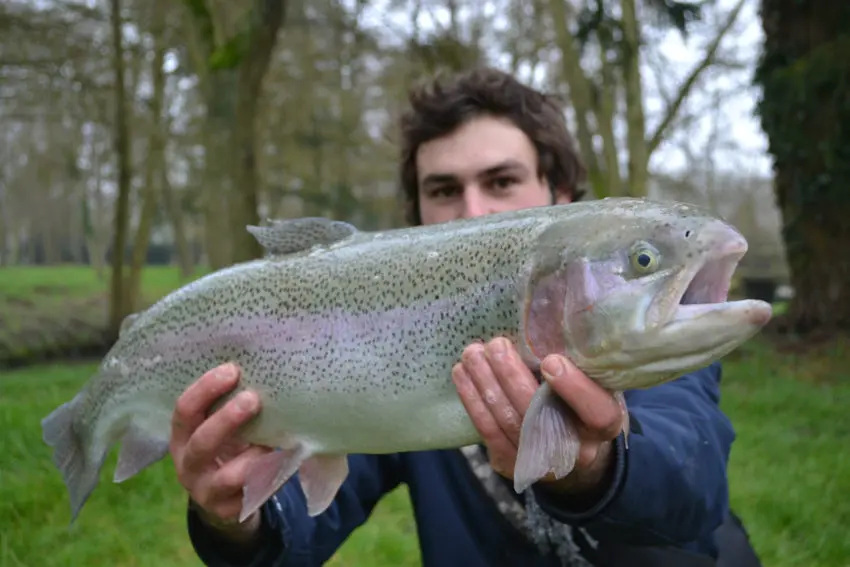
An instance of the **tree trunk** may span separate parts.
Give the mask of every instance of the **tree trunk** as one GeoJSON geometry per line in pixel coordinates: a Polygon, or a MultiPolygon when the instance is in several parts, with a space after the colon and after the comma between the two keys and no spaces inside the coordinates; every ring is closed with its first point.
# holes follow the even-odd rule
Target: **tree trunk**
{"type": "Polygon", "coordinates": [[[124,79],[123,40],[121,25],[121,0],[111,0],[111,18],[113,42],[113,67],[115,78],[115,126],[114,141],[118,170],[118,194],[114,217],[114,231],[112,251],[112,265],[108,330],[111,337],[116,337],[122,321],[126,314],[126,305],[123,286],[123,265],[129,214],[129,197],[131,176],[130,167],[130,144],[126,112],[126,103],[124,79]]]}
{"type": "Polygon", "coordinates": [[[157,21],[153,24],[154,51],[151,69],[153,88],[151,103],[151,130],[148,146],[148,156],[143,189],[143,202],[139,222],[133,242],[133,250],[129,274],[126,285],[127,309],[131,312],[136,311],[141,301],[141,277],[147,257],[152,226],[157,209],[157,183],[161,178],[158,174],[164,166],[164,150],[162,106],[165,95],[165,76],[163,68],[166,48],[164,37],[163,7],[160,2],[153,10],[157,21]]]}
{"type": "Polygon", "coordinates": [[[624,73],[628,156],[628,178],[627,191],[630,196],[639,197],[648,195],[648,173],[649,157],[645,129],[644,103],[640,69],[640,55],[641,35],[635,0],[623,0],[622,4],[624,73]]]}
{"type": "MultiPolygon", "coordinates": [[[[573,15],[568,0],[547,0],[548,14],[537,12],[537,17],[541,18],[550,17],[554,23],[554,31],[560,54],[561,68],[559,72],[568,85],[570,102],[575,112],[577,129],[576,136],[580,152],[588,170],[588,179],[596,196],[601,197],[607,196],[608,183],[593,144],[593,133],[590,126],[593,110],[593,100],[590,83],[580,65],[579,51],[574,37],[567,24],[573,15]]],[[[537,10],[541,10],[545,7],[541,5],[537,10]]]]}
{"type": "Polygon", "coordinates": [[[207,122],[205,130],[206,176],[209,181],[204,192],[204,243],[210,268],[215,270],[231,264],[259,257],[263,253],[259,245],[245,227],[256,223],[259,200],[256,155],[256,125],[258,104],[263,82],[286,10],[287,0],[255,0],[238,37],[230,37],[215,6],[204,2],[187,2],[195,23],[195,36],[189,44],[206,94],[207,122]],[[212,69],[207,65],[210,61],[216,62],[212,69]]]}
{"type": "Polygon", "coordinates": [[[194,272],[194,262],[190,251],[186,233],[186,228],[182,209],[177,202],[168,175],[167,167],[163,167],[160,172],[162,193],[167,212],[171,220],[174,234],[174,241],[180,273],[181,280],[187,278],[194,272]]]}
{"type": "Polygon", "coordinates": [[[759,112],[775,165],[777,198],[782,212],[788,261],[795,293],[783,326],[801,334],[850,328],[850,236],[850,190],[850,161],[847,149],[850,145],[850,107],[847,103],[846,86],[850,80],[850,3],[821,0],[800,3],[793,0],[761,0],[761,14],[765,37],[765,48],[756,73],[756,81],[764,90],[759,112]]]}
{"type": "Polygon", "coordinates": [[[98,280],[104,280],[104,273],[105,251],[107,247],[101,224],[93,219],[100,219],[104,213],[102,186],[102,169],[100,161],[100,152],[95,151],[93,156],[94,186],[92,195],[88,196],[88,190],[84,188],[83,198],[80,204],[83,210],[85,240],[90,264],[95,270],[98,280]]]}
{"type": "Polygon", "coordinates": [[[246,229],[246,225],[258,223],[258,178],[256,166],[256,122],[263,81],[267,71],[286,9],[286,0],[256,0],[252,16],[253,24],[249,46],[239,66],[239,84],[236,94],[235,121],[232,126],[233,138],[231,147],[233,180],[231,200],[231,220],[232,262],[248,261],[262,256],[262,250],[258,242],[246,229]]]}
{"type": "Polygon", "coordinates": [[[286,0],[255,0],[239,37],[228,37],[227,31],[222,29],[224,20],[214,7],[203,2],[193,2],[188,4],[195,20],[196,36],[191,45],[196,65],[203,69],[201,79],[205,87],[207,105],[206,148],[207,185],[204,196],[205,232],[205,246],[210,268],[214,270],[233,263],[258,258],[262,253],[260,246],[246,229],[246,225],[258,222],[258,178],[256,168],[256,119],[263,82],[287,6],[286,0]],[[206,66],[212,60],[216,61],[214,69],[206,66]]]}
{"type": "Polygon", "coordinates": [[[792,285],[795,291],[785,323],[788,328],[803,334],[817,331],[850,330],[850,253],[836,251],[850,251],[850,229],[847,222],[850,206],[845,202],[830,210],[821,206],[797,207],[788,204],[795,185],[799,182],[797,174],[788,175],[778,174],[777,187],[784,214],[797,215],[797,221],[785,224],[784,233],[789,242],[788,251],[792,285]]]}

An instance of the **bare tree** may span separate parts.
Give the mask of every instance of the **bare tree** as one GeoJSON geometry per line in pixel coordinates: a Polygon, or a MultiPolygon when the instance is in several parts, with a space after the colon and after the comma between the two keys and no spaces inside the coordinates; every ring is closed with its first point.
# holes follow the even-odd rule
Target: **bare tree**
{"type": "Polygon", "coordinates": [[[588,166],[591,185],[597,196],[646,195],[647,191],[649,160],[675,121],[682,104],[691,93],[700,76],[714,64],[721,43],[738,17],[745,0],[739,0],[716,31],[714,37],[706,46],[701,60],[679,86],[657,127],[647,135],[641,72],[642,53],[648,48],[643,39],[641,19],[634,0],[622,0],[617,3],[620,15],[616,17],[608,2],[591,3],[579,10],[568,0],[541,0],[540,9],[551,17],[543,19],[544,13],[537,12],[538,21],[551,21],[551,34],[558,51],[558,63],[554,75],[568,92],[573,110],[578,144],[588,166]],[[621,166],[621,141],[617,138],[615,125],[622,115],[624,120],[627,173],[623,174],[621,166]]]}
{"type": "Polygon", "coordinates": [[[117,198],[114,216],[114,232],[112,250],[112,267],[110,291],[109,334],[117,335],[122,321],[127,313],[127,300],[125,293],[123,278],[124,257],[127,237],[129,212],[129,199],[131,178],[130,161],[131,143],[128,128],[124,77],[125,71],[122,24],[121,19],[121,0],[110,0],[111,10],[110,15],[113,43],[113,64],[115,80],[114,97],[115,132],[114,136],[115,152],[118,171],[117,198]]]}
{"type": "Polygon", "coordinates": [[[207,250],[211,267],[219,268],[230,263],[252,259],[262,254],[259,245],[245,229],[245,225],[257,222],[259,196],[255,146],[257,111],[263,80],[269,65],[286,9],[287,0],[255,0],[249,9],[242,10],[224,3],[193,2],[189,4],[195,20],[194,63],[201,77],[207,108],[206,159],[209,173],[205,190],[207,250]],[[222,168],[211,167],[216,161],[222,168]]]}

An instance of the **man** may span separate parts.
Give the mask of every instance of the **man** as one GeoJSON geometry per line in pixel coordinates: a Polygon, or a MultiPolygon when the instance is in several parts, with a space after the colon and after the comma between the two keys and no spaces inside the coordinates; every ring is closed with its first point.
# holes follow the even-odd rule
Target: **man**
{"type": "MultiPolygon", "coordinates": [[[[542,364],[542,374],[576,414],[581,436],[580,456],[574,472],[562,480],[540,480],[522,499],[510,489],[521,420],[538,382],[506,339],[496,338],[485,344],[468,345],[451,373],[458,394],[484,442],[481,447],[387,455],[350,455],[350,474],[328,511],[310,519],[296,476],[243,525],[235,521],[241,505],[241,490],[250,461],[270,448],[236,446],[232,437],[238,426],[261,410],[257,396],[246,391],[207,419],[210,404],[237,384],[239,370],[229,365],[209,372],[183,393],[174,414],[171,450],[179,479],[190,495],[189,534],[199,556],[210,566],[265,565],[283,566],[322,565],[367,517],[382,496],[403,482],[410,487],[424,566],[444,566],[677,565],[711,565],[717,552],[714,533],[728,512],[727,459],[735,433],[718,406],[720,369],[719,363],[650,390],[625,394],[639,431],[632,433],[627,451],[621,433],[623,415],[616,401],[562,356],[549,356],[542,364]]],[[[482,68],[414,92],[402,124],[401,180],[411,224],[426,224],[580,199],[584,173],[557,103],[498,71],[482,68]]]]}

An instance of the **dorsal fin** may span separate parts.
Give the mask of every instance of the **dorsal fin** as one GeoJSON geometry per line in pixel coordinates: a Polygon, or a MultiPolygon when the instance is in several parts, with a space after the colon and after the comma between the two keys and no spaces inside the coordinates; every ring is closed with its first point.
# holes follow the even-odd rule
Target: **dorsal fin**
{"type": "Polygon", "coordinates": [[[297,219],[275,220],[269,220],[270,226],[256,226],[250,225],[246,228],[255,238],[269,255],[287,255],[307,250],[315,246],[328,246],[334,243],[342,241],[358,232],[357,228],[347,222],[334,220],[322,217],[306,217],[297,219]]]}

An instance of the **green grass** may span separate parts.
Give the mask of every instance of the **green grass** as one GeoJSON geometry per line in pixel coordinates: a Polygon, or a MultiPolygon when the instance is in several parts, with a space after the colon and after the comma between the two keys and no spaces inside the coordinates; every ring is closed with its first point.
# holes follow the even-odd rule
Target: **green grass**
{"type": "MultiPolygon", "coordinates": [[[[13,266],[0,268],[0,295],[8,299],[26,300],[40,299],[47,295],[60,295],[64,298],[78,298],[101,294],[108,291],[110,282],[110,270],[104,269],[103,278],[99,279],[95,271],[87,266],[70,265],[58,266],[13,266]]],[[[170,266],[149,266],[144,269],[142,276],[142,288],[147,295],[159,297],[182,284],[177,269],[170,266]]]]}
{"type": "Polygon", "coordinates": [[[782,354],[767,348],[754,348],[755,342],[726,362],[722,406],[734,424],[738,436],[733,450],[729,472],[733,507],[742,515],[766,567],[800,566],[843,567],[850,565],[850,540],[847,536],[847,527],[850,523],[850,423],[846,411],[850,404],[850,340],[839,340],[806,355],[782,354]]]}
{"type": "MultiPolygon", "coordinates": [[[[41,567],[81,565],[142,566],[161,567],[203,565],[194,555],[185,530],[185,495],[175,477],[171,460],[167,458],[122,484],[113,484],[111,479],[117,456],[114,449],[101,475],[101,482],[74,525],[69,528],[70,512],[65,488],[50,459],[50,451],[40,439],[40,419],[57,406],[70,398],[96,368],[91,364],[44,365],[0,374],[0,556],[0,567],[41,567]]],[[[375,512],[370,523],[362,528],[330,564],[339,566],[368,565],[413,566],[417,564],[417,544],[405,489],[400,489],[384,500],[375,512]]]]}
{"type": "MultiPolygon", "coordinates": [[[[843,340],[804,355],[779,352],[762,341],[754,341],[729,357],[724,364],[723,406],[738,432],[729,469],[733,506],[745,522],[766,567],[850,567],[850,539],[845,535],[850,519],[850,455],[850,421],[846,416],[850,401],[850,341],[843,340]]],[[[168,458],[119,486],[110,482],[116,456],[114,451],[102,474],[101,483],[69,531],[69,508],[64,486],[40,437],[39,420],[59,404],[71,398],[94,370],[93,364],[59,364],[36,366],[0,374],[0,567],[45,567],[73,565],[154,566],[199,566],[185,532],[185,498],[168,458]]],[[[419,564],[418,546],[405,489],[399,489],[383,500],[368,523],[354,533],[329,564],[338,567],[412,567],[419,564]]],[[[106,285],[85,268],[1,268],[0,277],[0,332],[9,312],[5,307],[16,302],[44,316],[71,301],[102,297],[106,285]]],[[[144,288],[151,298],[162,295],[181,284],[175,270],[167,268],[146,269],[144,288]]],[[[53,315],[54,322],[68,316],[68,308],[53,315]]]]}
{"type": "MultiPolygon", "coordinates": [[[[850,441],[850,423],[845,416],[850,402],[850,344],[844,342],[830,350],[807,356],[780,355],[756,342],[725,363],[723,406],[739,432],[730,467],[733,506],[744,518],[766,567],[846,567],[850,562],[850,539],[845,536],[850,519],[850,458],[844,449],[850,441]]],[[[0,566],[128,565],[141,566],[198,565],[184,530],[184,496],[175,478],[168,458],[121,485],[110,483],[115,460],[114,451],[102,475],[102,481],[72,530],[68,530],[69,510],[64,487],[40,438],[39,420],[60,403],[70,398],[93,371],[93,364],[33,367],[0,375],[0,553],[0,566]]],[[[418,549],[405,489],[400,489],[384,500],[368,523],[352,535],[330,565],[351,567],[418,566],[418,549]]]]}

